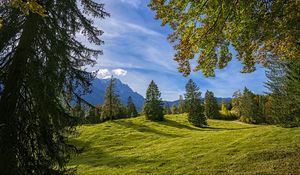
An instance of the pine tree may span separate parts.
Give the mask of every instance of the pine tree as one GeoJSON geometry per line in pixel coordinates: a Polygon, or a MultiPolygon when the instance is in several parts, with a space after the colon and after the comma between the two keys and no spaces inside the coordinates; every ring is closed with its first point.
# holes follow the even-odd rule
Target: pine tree
{"type": "Polygon", "coordinates": [[[185,99],[187,107],[188,117],[189,122],[198,127],[202,127],[207,125],[207,120],[204,114],[204,111],[201,100],[201,93],[199,89],[195,83],[190,79],[186,85],[185,87],[186,89],[185,99]]]}
{"type": "Polygon", "coordinates": [[[300,62],[298,61],[289,62],[287,61],[285,62],[278,59],[273,59],[275,60],[269,61],[268,70],[266,74],[269,80],[266,84],[267,88],[271,91],[270,95],[271,103],[271,112],[274,118],[274,122],[284,127],[289,127],[300,126],[300,106],[299,108],[300,100],[300,62]]]}
{"type": "Polygon", "coordinates": [[[208,118],[214,119],[218,119],[220,117],[218,104],[216,98],[214,97],[214,93],[210,91],[208,91],[205,93],[205,97],[204,106],[205,116],[208,118]]]}
{"type": "Polygon", "coordinates": [[[116,119],[124,117],[124,111],[121,104],[118,96],[115,91],[115,79],[113,78],[111,78],[109,82],[109,84],[106,90],[104,99],[104,103],[102,107],[101,120],[103,121],[116,119]]]}
{"type": "Polygon", "coordinates": [[[173,104],[171,109],[172,113],[173,114],[177,114],[178,112],[177,106],[174,104],[173,104]]]}
{"type": "Polygon", "coordinates": [[[241,108],[241,116],[240,120],[245,122],[248,123],[261,123],[261,119],[259,115],[259,108],[258,103],[257,96],[247,88],[245,87],[242,98],[241,99],[240,110],[241,108]]]}
{"type": "Polygon", "coordinates": [[[166,103],[164,107],[164,114],[166,115],[171,114],[171,111],[168,103],[166,103]]]}
{"type": "Polygon", "coordinates": [[[93,44],[100,45],[104,42],[98,37],[103,33],[93,25],[93,19],[88,19],[88,15],[98,18],[103,18],[108,15],[103,9],[103,5],[89,0],[72,1],[68,0],[61,1],[46,0],[40,1],[48,14],[46,18],[29,11],[28,15],[8,5],[0,5],[0,16],[6,23],[0,30],[0,83],[4,88],[1,93],[0,104],[0,156],[0,169],[2,174],[39,174],[63,174],[70,173],[65,166],[69,159],[70,152],[76,150],[67,141],[67,134],[72,131],[75,121],[66,108],[71,105],[67,99],[67,94],[71,94],[73,102],[80,98],[81,94],[87,92],[93,75],[81,69],[96,62],[92,57],[101,54],[101,51],[92,49],[78,41],[76,35],[79,31],[93,44]]]}
{"type": "Polygon", "coordinates": [[[162,121],[164,118],[162,103],[161,97],[161,93],[160,93],[158,88],[154,81],[152,80],[148,88],[146,93],[146,97],[144,107],[144,112],[147,119],[154,121],[162,121]]]}
{"type": "Polygon", "coordinates": [[[185,103],[183,98],[181,94],[179,97],[179,101],[178,112],[181,114],[185,112],[185,103]]]}
{"type": "Polygon", "coordinates": [[[134,104],[132,100],[131,96],[129,96],[127,102],[127,113],[128,117],[137,117],[138,115],[138,113],[134,104]]]}
{"type": "Polygon", "coordinates": [[[242,95],[239,89],[237,92],[236,90],[233,94],[232,99],[232,112],[238,117],[242,116],[241,115],[241,101],[242,95]]]}

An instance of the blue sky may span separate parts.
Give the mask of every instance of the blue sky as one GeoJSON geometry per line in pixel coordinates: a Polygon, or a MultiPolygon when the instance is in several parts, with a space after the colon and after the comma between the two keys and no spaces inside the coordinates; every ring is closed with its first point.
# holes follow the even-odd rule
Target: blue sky
{"type": "Polygon", "coordinates": [[[231,97],[234,91],[241,90],[246,86],[256,93],[262,93],[266,91],[263,84],[266,80],[264,69],[258,67],[256,72],[249,74],[241,74],[240,71],[242,67],[241,63],[234,58],[225,69],[216,71],[216,76],[211,78],[204,78],[201,72],[194,72],[188,77],[183,77],[177,70],[177,64],[173,59],[174,51],[172,45],[168,42],[167,37],[171,32],[170,28],[160,26],[161,22],[154,19],[154,13],[147,6],[150,0],[99,0],[99,2],[104,3],[106,9],[112,16],[104,20],[98,20],[94,23],[105,32],[102,37],[106,44],[99,47],[105,53],[97,59],[97,63],[94,67],[89,68],[91,71],[98,70],[98,78],[107,78],[112,74],[123,82],[127,84],[134,90],[144,96],[148,85],[152,79],[157,83],[164,100],[177,100],[179,95],[184,93],[186,81],[191,78],[196,82],[202,92],[202,97],[206,90],[214,91],[216,97],[231,97]]]}

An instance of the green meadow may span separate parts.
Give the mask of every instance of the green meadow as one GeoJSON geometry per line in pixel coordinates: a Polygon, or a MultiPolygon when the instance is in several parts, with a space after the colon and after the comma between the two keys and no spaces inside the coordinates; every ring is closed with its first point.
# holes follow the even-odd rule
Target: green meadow
{"type": "Polygon", "coordinates": [[[144,116],[141,117],[111,121],[98,124],[78,126],[76,134],[72,136],[71,142],[81,149],[81,153],[73,156],[68,166],[71,167],[77,167],[77,173],[83,175],[109,175],[120,174],[124,175],[147,174],[160,174],[164,175],[183,174],[185,175],[210,174],[284,174],[293,175],[300,174],[300,128],[285,128],[269,125],[255,125],[247,124],[236,121],[208,120],[209,127],[205,128],[198,128],[194,127],[188,123],[186,115],[167,115],[164,122],[153,122],[146,120],[144,116]]]}

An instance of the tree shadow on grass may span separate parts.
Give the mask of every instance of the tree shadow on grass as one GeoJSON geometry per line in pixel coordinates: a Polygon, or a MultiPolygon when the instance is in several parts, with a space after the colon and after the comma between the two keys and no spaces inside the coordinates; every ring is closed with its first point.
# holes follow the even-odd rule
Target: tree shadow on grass
{"type": "Polygon", "coordinates": [[[179,123],[178,122],[173,120],[165,119],[164,121],[158,122],[159,124],[168,126],[173,127],[180,129],[186,129],[194,131],[218,131],[235,130],[239,130],[255,128],[258,126],[245,127],[241,128],[224,128],[212,127],[208,126],[202,127],[196,128],[198,127],[193,127],[179,123]]]}
{"type": "Polygon", "coordinates": [[[205,126],[207,127],[203,127],[203,129],[208,129],[204,131],[210,131],[208,130],[213,131],[219,131],[234,130],[241,130],[248,129],[257,128],[257,126],[246,127],[240,128],[221,128],[215,127],[205,126]]]}
{"type": "Polygon", "coordinates": [[[155,129],[151,128],[148,126],[141,124],[136,124],[130,121],[118,120],[119,121],[115,120],[116,121],[112,121],[117,124],[125,127],[134,129],[140,132],[152,133],[155,134],[160,135],[166,137],[171,137],[175,138],[176,137],[180,137],[179,135],[166,133],[160,131],[155,129]]]}
{"type": "Polygon", "coordinates": [[[80,166],[80,165],[92,167],[103,167],[118,168],[122,168],[130,165],[137,164],[151,164],[156,162],[156,160],[152,160],[152,159],[147,160],[143,159],[138,156],[130,156],[118,155],[117,153],[113,154],[110,154],[106,152],[104,152],[102,148],[95,145],[90,145],[93,143],[91,142],[86,142],[79,140],[75,139],[70,142],[78,147],[78,148],[82,150],[80,153],[72,155],[72,161],[67,165],[72,166],[80,166]]]}
{"type": "Polygon", "coordinates": [[[159,124],[167,126],[174,127],[180,129],[186,129],[190,130],[201,131],[201,128],[197,128],[186,125],[179,123],[178,122],[173,120],[165,119],[164,121],[158,122],[159,124]]]}

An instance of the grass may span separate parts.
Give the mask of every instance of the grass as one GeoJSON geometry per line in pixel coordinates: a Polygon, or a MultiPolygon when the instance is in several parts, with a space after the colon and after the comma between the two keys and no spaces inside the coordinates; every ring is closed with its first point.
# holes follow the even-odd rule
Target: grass
{"type": "Polygon", "coordinates": [[[87,175],[109,175],[120,174],[124,175],[147,174],[160,174],[165,175],[182,174],[186,175],[209,174],[285,174],[292,175],[300,174],[300,128],[282,128],[274,126],[264,125],[252,125],[234,121],[208,120],[209,127],[205,128],[197,128],[192,126],[187,122],[186,115],[169,115],[164,122],[154,122],[148,121],[143,117],[119,120],[93,125],[86,125],[78,127],[78,135],[72,137],[71,142],[79,147],[84,149],[82,153],[73,157],[69,165],[71,167],[77,167],[78,174],[87,175]]]}

